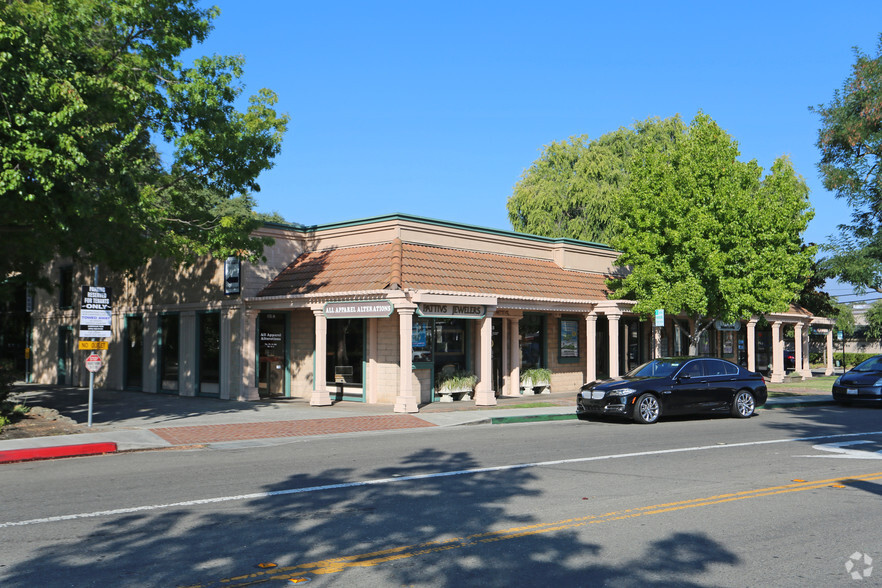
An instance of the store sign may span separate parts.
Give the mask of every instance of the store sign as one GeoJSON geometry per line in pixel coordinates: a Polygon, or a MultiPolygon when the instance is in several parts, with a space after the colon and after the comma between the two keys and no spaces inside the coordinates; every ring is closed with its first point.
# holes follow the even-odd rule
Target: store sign
{"type": "Polygon", "coordinates": [[[329,319],[358,318],[384,318],[390,316],[393,310],[391,302],[384,300],[378,300],[376,301],[362,301],[332,302],[325,304],[324,311],[325,316],[329,319]]]}
{"type": "Polygon", "coordinates": [[[724,323],[718,319],[714,324],[717,331],[739,331],[741,327],[741,323],[724,323]]]}
{"type": "Polygon", "coordinates": [[[418,314],[424,317],[449,318],[482,319],[485,314],[485,305],[479,305],[459,304],[437,303],[418,303],[418,314]]]}
{"type": "Polygon", "coordinates": [[[79,338],[94,338],[107,339],[112,338],[112,314],[111,289],[97,286],[82,286],[82,299],[80,317],[80,325],[79,338]]]}

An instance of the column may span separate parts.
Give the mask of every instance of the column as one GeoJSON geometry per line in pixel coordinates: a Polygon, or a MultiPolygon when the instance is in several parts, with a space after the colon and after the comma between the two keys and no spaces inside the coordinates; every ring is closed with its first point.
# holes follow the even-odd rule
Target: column
{"type": "Polygon", "coordinates": [[[614,378],[619,376],[619,321],[621,315],[619,313],[615,314],[607,314],[609,328],[609,377],[614,378]]]}
{"type": "Polygon", "coordinates": [[[810,340],[811,328],[809,324],[805,324],[804,326],[802,342],[802,362],[803,378],[812,378],[812,375],[810,361],[810,340]]]}
{"type": "Polygon", "coordinates": [[[834,325],[830,325],[826,337],[826,364],[825,375],[829,376],[834,373],[833,358],[833,331],[834,325]]]}
{"type": "Polygon", "coordinates": [[[520,344],[519,321],[523,314],[518,314],[512,316],[509,320],[509,386],[507,391],[507,395],[512,396],[520,396],[520,366],[521,362],[520,353],[520,344]]]}
{"type": "Polygon", "coordinates": [[[796,372],[803,378],[811,377],[810,371],[806,369],[807,358],[805,351],[806,348],[805,333],[804,325],[800,322],[794,325],[794,340],[795,368],[796,372]]]}
{"type": "Polygon", "coordinates": [[[492,388],[492,318],[495,307],[487,305],[485,315],[481,320],[480,329],[480,352],[479,378],[475,393],[475,406],[492,406],[497,404],[495,394],[492,388]]]}
{"type": "Polygon", "coordinates": [[[596,374],[596,332],[597,314],[593,311],[585,316],[586,326],[586,383],[591,382],[597,379],[596,374]]]}
{"type": "Polygon", "coordinates": [[[244,401],[259,400],[259,393],[257,385],[256,368],[256,354],[257,346],[256,337],[258,314],[257,310],[243,309],[240,328],[241,332],[241,341],[240,350],[242,366],[240,387],[238,399],[244,401]]]}
{"type": "Polygon", "coordinates": [[[195,311],[185,311],[180,313],[180,343],[181,347],[180,354],[179,396],[195,396],[196,390],[196,358],[198,354],[198,344],[196,330],[197,320],[195,311]]]}
{"type": "Polygon", "coordinates": [[[415,413],[419,411],[417,400],[414,395],[412,383],[413,373],[412,365],[413,359],[412,343],[413,339],[413,320],[414,308],[398,307],[397,311],[399,315],[399,388],[393,411],[399,413],[415,413]]]}
{"type": "Polygon", "coordinates": [[[756,358],[755,353],[756,351],[755,346],[756,336],[755,331],[757,322],[756,318],[748,321],[746,326],[747,338],[746,344],[747,346],[747,352],[748,364],[747,369],[750,371],[756,371],[756,358]]]}
{"type": "Polygon", "coordinates": [[[772,322],[772,349],[773,353],[772,366],[772,371],[770,381],[774,383],[784,382],[783,355],[782,322],[777,320],[772,322]]]}
{"type": "Polygon", "coordinates": [[[310,401],[310,406],[328,406],[332,404],[327,387],[326,366],[327,368],[326,356],[327,340],[327,318],[324,314],[323,309],[313,309],[315,317],[315,355],[314,388],[310,401]]]}
{"type": "Polygon", "coordinates": [[[154,393],[158,392],[159,376],[158,370],[159,364],[159,359],[158,355],[159,347],[158,341],[159,321],[158,313],[154,312],[148,312],[144,314],[144,339],[143,344],[144,348],[142,372],[143,376],[142,388],[144,392],[149,392],[154,393]]]}

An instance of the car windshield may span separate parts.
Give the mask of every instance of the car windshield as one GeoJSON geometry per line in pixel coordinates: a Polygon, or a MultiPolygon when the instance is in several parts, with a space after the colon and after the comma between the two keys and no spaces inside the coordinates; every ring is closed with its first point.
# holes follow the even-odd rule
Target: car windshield
{"type": "Polygon", "coordinates": [[[882,356],[877,356],[866,360],[853,368],[853,371],[858,372],[871,372],[882,371],[882,356]]]}
{"type": "Polygon", "coordinates": [[[679,359],[656,359],[641,365],[626,374],[626,377],[664,377],[672,375],[675,372],[684,364],[684,361],[679,359]]]}

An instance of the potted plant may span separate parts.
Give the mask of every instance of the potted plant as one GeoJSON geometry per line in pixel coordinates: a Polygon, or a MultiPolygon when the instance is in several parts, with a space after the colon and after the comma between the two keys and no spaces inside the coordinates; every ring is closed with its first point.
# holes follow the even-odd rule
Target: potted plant
{"type": "Polygon", "coordinates": [[[522,372],[521,377],[521,385],[522,393],[526,393],[530,392],[544,394],[550,394],[550,384],[552,372],[546,368],[530,368],[522,372]]]}
{"type": "Polygon", "coordinates": [[[440,402],[451,402],[455,399],[460,400],[472,394],[477,383],[477,376],[471,372],[461,371],[447,372],[440,373],[436,380],[435,392],[440,396],[440,402]]]}

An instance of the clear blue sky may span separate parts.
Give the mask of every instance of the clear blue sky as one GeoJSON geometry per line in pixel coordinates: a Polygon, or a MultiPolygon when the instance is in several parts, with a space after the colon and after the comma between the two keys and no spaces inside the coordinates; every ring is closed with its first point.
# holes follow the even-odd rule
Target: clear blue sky
{"type": "Polygon", "coordinates": [[[302,224],[322,224],[400,212],[510,231],[505,205],[514,185],[547,144],[581,134],[594,138],[643,118],[681,115],[687,122],[701,109],[737,140],[744,160],[755,159],[766,170],[776,157],[786,153],[809,185],[816,215],[804,239],[821,244],[850,216],[847,207],[821,186],[816,167],[818,117],[807,107],[828,102],[850,72],[854,46],[874,54],[882,31],[882,0],[711,3],[707,2],[447,1],[308,2],[300,0],[215,0],[222,11],[210,36],[194,53],[242,54],[246,60],[246,96],[265,86],[279,93],[279,110],[290,115],[291,123],[275,167],[261,176],[258,209],[302,224]]]}

